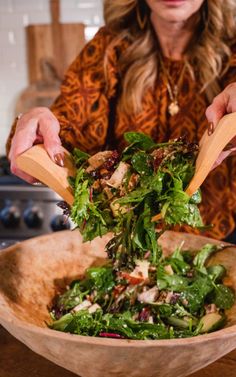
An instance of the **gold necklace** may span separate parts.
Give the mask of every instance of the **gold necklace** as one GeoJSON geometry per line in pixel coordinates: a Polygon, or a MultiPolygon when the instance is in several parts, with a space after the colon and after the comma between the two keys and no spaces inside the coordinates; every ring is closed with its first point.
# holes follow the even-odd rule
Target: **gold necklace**
{"type": "Polygon", "coordinates": [[[171,116],[177,115],[180,110],[180,107],[178,101],[178,96],[180,87],[182,83],[183,78],[187,63],[185,62],[178,79],[177,83],[173,83],[170,75],[164,64],[163,60],[161,58],[160,60],[160,64],[166,80],[166,85],[169,96],[171,102],[168,107],[168,111],[171,116]]]}

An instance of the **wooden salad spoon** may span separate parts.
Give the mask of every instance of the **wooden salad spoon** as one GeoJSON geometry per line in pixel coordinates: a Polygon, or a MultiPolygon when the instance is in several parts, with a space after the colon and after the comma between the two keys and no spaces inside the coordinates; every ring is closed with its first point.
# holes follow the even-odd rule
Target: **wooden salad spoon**
{"type": "Polygon", "coordinates": [[[202,184],[211,170],[214,164],[217,160],[220,154],[227,145],[236,135],[236,112],[223,116],[217,125],[213,133],[209,134],[207,129],[201,139],[199,143],[199,152],[196,161],[196,166],[194,175],[189,185],[186,190],[186,193],[190,196],[192,196],[202,184]]]}
{"type": "MultiPolygon", "coordinates": [[[[64,149],[65,157],[65,166],[61,167],[55,164],[50,158],[43,146],[44,145],[35,145],[24,153],[18,156],[16,161],[18,166],[21,170],[37,179],[60,195],[69,205],[73,205],[73,193],[69,185],[68,180],[68,176],[74,176],[76,172],[72,159],[68,151],[64,149]]],[[[236,113],[232,113],[224,116],[219,122],[213,133],[210,136],[207,129],[199,142],[199,152],[196,161],[196,168],[195,173],[189,185],[186,190],[186,192],[190,197],[194,194],[204,181],[211,170],[214,164],[225,147],[236,134],[236,113]]],[[[162,217],[158,214],[151,219],[156,221],[162,217]]]]}
{"type": "Polygon", "coordinates": [[[68,179],[71,176],[75,176],[76,172],[76,167],[74,166],[72,157],[68,151],[64,148],[64,167],[58,166],[49,156],[42,144],[37,144],[32,147],[17,157],[16,162],[18,167],[23,171],[49,187],[59,195],[70,205],[72,205],[74,200],[73,192],[69,184],[68,179]]]}

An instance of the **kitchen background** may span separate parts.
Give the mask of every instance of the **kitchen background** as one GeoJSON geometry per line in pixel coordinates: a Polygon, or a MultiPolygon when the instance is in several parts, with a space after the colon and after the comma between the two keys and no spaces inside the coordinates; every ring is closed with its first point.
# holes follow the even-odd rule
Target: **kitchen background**
{"type": "Polygon", "coordinates": [[[35,186],[29,185],[9,173],[9,164],[5,154],[5,144],[12,123],[16,115],[36,105],[43,106],[50,105],[59,92],[60,83],[66,68],[77,55],[86,42],[92,38],[98,29],[103,24],[102,7],[102,0],[0,0],[0,50],[1,54],[0,63],[0,248],[20,240],[46,233],[72,227],[71,223],[62,216],[62,211],[56,204],[60,199],[55,193],[43,186],[35,186]]]}
{"type": "MultiPolygon", "coordinates": [[[[0,64],[0,118],[1,122],[0,127],[0,155],[5,154],[5,141],[9,131],[10,126],[16,114],[16,108],[21,94],[30,85],[29,70],[27,56],[27,26],[32,25],[51,24],[50,0],[39,0],[35,1],[29,0],[0,0],[0,49],[1,53],[0,64]]],[[[102,9],[102,0],[60,0],[60,21],[62,24],[75,23],[83,23],[85,26],[84,32],[85,36],[85,41],[91,39],[99,27],[103,24],[102,9]]],[[[67,43],[73,44],[76,42],[67,40],[67,43]]]]}

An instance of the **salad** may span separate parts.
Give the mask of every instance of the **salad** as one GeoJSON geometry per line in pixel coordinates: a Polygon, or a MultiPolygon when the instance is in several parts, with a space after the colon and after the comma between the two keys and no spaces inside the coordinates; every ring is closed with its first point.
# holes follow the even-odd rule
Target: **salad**
{"type": "Polygon", "coordinates": [[[164,258],[158,239],[165,230],[177,224],[186,224],[193,227],[203,228],[198,206],[201,200],[200,190],[190,197],[184,192],[193,175],[198,146],[180,139],[160,144],[154,143],[152,139],[141,133],[129,132],[124,135],[128,145],[122,153],[115,151],[104,151],[91,156],[77,149],[73,152],[77,171],[76,177],[70,179],[75,199],[72,208],[62,205],[65,214],[69,214],[83,236],[84,242],[113,231],[113,236],[106,246],[107,262],[105,266],[89,268],[81,279],[73,282],[64,293],[55,297],[50,313],[53,321],[49,326],[53,329],[83,335],[118,338],[141,339],[158,339],[194,336],[217,329],[223,326],[226,320],[225,311],[234,304],[234,293],[221,282],[226,273],[225,268],[220,265],[207,267],[207,261],[210,255],[220,249],[214,245],[208,244],[194,254],[182,250],[183,245],[176,249],[172,255],[164,258]]]}

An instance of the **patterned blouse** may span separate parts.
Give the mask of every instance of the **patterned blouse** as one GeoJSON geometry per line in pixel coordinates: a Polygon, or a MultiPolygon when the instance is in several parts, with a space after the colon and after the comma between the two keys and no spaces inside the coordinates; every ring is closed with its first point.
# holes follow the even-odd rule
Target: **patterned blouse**
{"type": "MultiPolygon", "coordinates": [[[[160,75],[155,90],[150,90],[145,94],[142,104],[142,110],[138,115],[128,116],[117,109],[119,76],[118,58],[127,46],[127,42],[111,43],[113,36],[104,26],[98,32],[94,38],[89,42],[69,68],[61,89],[61,94],[57,99],[52,107],[53,112],[59,120],[61,127],[60,136],[65,147],[71,151],[74,147],[78,147],[90,153],[94,153],[104,148],[108,140],[112,146],[119,149],[124,147],[123,133],[127,131],[140,131],[151,136],[156,142],[161,142],[181,136],[186,136],[189,141],[199,141],[208,124],[205,115],[205,111],[209,103],[204,92],[200,91],[199,81],[193,80],[188,70],[184,71],[182,83],[179,91],[178,100],[180,111],[174,116],[169,115],[168,108],[170,101],[165,79],[160,75]],[[104,75],[104,58],[106,52],[109,76],[107,84],[104,75]]],[[[224,238],[235,229],[236,195],[236,157],[229,157],[221,165],[211,172],[202,187],[202,202],[200,209],[205,225],[214,225],[202,234],[220,239],[224,238]]],[[[236,81],[236,48],[232,53],[229,69],[221,81],[222,89],[231,82],[236,81]]],[[[175,61],[165,58],[165,66],[176,83],[183,69],[183,61],[175,61]]],[[[10,140],[14,130],[12,130],[10,140]]]]}

